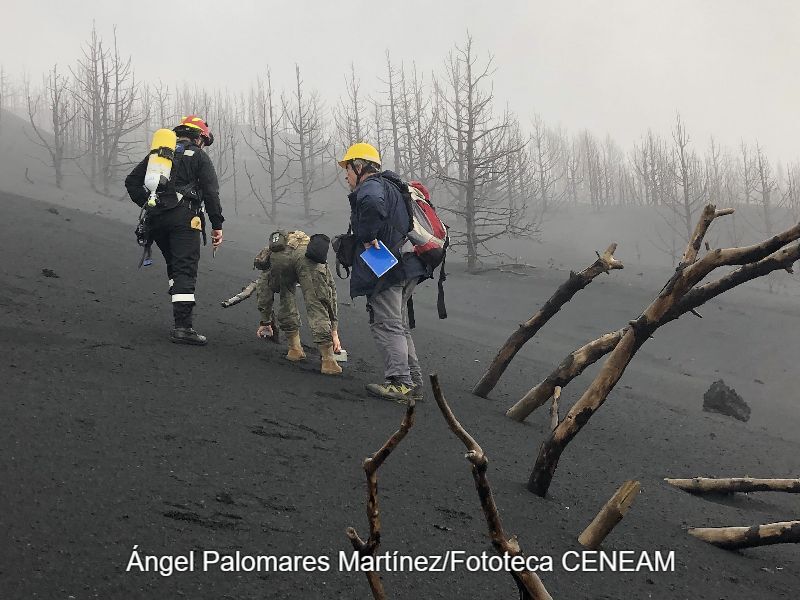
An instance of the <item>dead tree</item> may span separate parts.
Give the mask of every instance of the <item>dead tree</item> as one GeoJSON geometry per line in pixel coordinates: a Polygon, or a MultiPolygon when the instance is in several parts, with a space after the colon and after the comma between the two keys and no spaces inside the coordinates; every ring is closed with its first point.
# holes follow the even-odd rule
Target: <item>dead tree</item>
{"type": "Polygon", "coordinates": [[[51,126],[51,135],[43,131],[36,123],[40,97],[32,98],[29,88],[26,94],[27,109],[30,124],[37,139],[31,141],[47,151],[50,157],[50,165],[54,170],[56,187],[61,189],[63,181],[63,164],[65,160],[72,160],[76,157],[66,157],[67,133],[72,122],[78,116],[78,107],[70,100],[67,77],[58,73],[57,65],[54,65],[52,70],[48,73],[43,92],[51,126]]]}
{"type": "Polygon", "coordinates": [[[351,63],[349,77],[345,75],[346,91],[346,98],[339,98],[339,104],[333,111],[335,128],[337,133],[338,150],[344,151],[353,143],[366,141],[369,137],[369,121],[365,112],[367,108],[364,96],[361,92],[360,80],[356,76],[354,64],[351,63]]]}
{"type": "Polygon", "coordinates": [[[695,494],[727,494],[739,492],[744,493],[770,491],[793,493],[800,493],[800,479],[760,479],[747,477],[743,478],[723,478],[719,479],[711,478],[697,477],[689,479],[683,479],[665,478],[665,482],[684,491],[695,494]]]}
{"type": "MultiPolygon", "coordinates": [[[[481,447],[456,418],[446,400],[440,386],[437,374],[431,374],[430,378],[433,392],[438,406],[449,427],[468,449],[465,458],[472,464],[471,471],[488,527],[493,546],[499,554],[514,557],[522,557],[523,555],[516,536],[508,537],[505,532],[486,473],[488,469],[488,459],[481,447]]],[[[510,573],[518,587],[521,600],[553,600],[536,574],[526,569],[510,571],[510,573]]]]}
{"type": "Polygon", "coordinates": [[[295,65],[296,83],[294,98],[290,101],[284,97],[282,102],[289,129],[283,140],[288,152],[290,162],[297,165],[296,173],[290,175],[291,179],[299,186],[303,203],[304,215],[307,222],[311,222],[312,218],[311,198],[314,193],[331,185],[336,179],[335,175],[326,179],[322,163],[330,151],[330,140],[326,133],[321,102],[318,95],[313,92],[307,95],[303,88],[299,65],[295,65]]]}
{"type": "Polygon", "coordinates": [[[689,528],[688,533],[697,538],[724,549],[735,550],[753,547],[786,543],[800,543],[800,521],[788,521],[743,527],[699,528],[689,528]]]}
{"type": "Polygon", "coordinates": [[[3,119],[4,115],[2,111],[10,109],[10,102],[9,102],[12,90],[8,74],[3,64],[0,64],[0,134],[2,130],[3,119]]]}
{"type": "MultiPolygon", "coordinates": [[[[402,155],[401,148],[402,144],[401,135],[400,108],[401,102],[400,95],[401,87],[399,78],[403,76],[392,63],[389,51],[386,49],[387,76],[387,80],[382,82],[386,85],[387,104],[384,105],[388,110],[386,115],[389,119],[388,127],[392,149],[393,165],[394,171],[402,176],[406,176],[406,170],[402,160],[402,155]]],[[[384,164],[389,163],[385,159],[384,164]]]]}
{"type": "MultiPolygon", "coordinates": [[[[708,184],[705,166],[690,147],[691,139],[678,113],[672,136],[673,142],[672,159],[669,163],[672,184],[670,188],[671,193],[667,195],[667,215],[660,215],[669,229],[669,234],[672,240],[677,239],[687,244],[691,237],[697,214],[706,199],[708,184]]],[[[672,245],[662,238],[662,251],[669,251],[675,260],[677,254],[672,245]]]]}
{"type": "MultiPolygon", "coordinates": [[[[363,467],[366,475],[368,491],[367,504],[367,515],[370,531],[368,538],[364,542],[353,526],[347,529],[346,534],[354,549],[362,557],[374,557],[381,540],[381,524],[378,503],[377,471],[392,452],[405,437],[413,425],[415,418],[415,402],[412,398],[409,403],[404,417],[399,428],[375,454],[364,460],[363,467]]],[[[374,600],[385,600],[386,596],[380,576],[376,571],[367,571],[366,575],[373,595],[374,600]]]]}
{"type": "Polygon", "coordinates": [[[571,205],[577,206],[579,199],[579,190],[583,183],[583,171],[581,170],[582,158],[581,147],[578,138],[567,139],[565,136],[564,145],[565,151],[564,162],[567,196],[571,205]]]}
{"type": "Polygon", "coordinates": [[[267,175],[269,209],[259,186],[255,186],[245,164],[246,173],[251,184],[251,190],[264,208],[266,214],[272,223],[277,223],[277,206],[289,190],[285,180],[289,164],[278,143],[285,124],[283,110],[276,105],[271,76],[271,71],[267,69],[265,80],[258,79],[252,98],[253,121],[250,129],[259,142],[252,143],[245,138],[245,142],[254,153],[262,170],[267,175]]]}
{"type": "Polygon", "coordinates": [[[776,187],[772,172],[772,168],[762,149],[758,143],[756,143],[756,151],[755,162],[756,176],[762,211],[764,227],[764,234],[770,237],[773,233],[773,213],[772,194],[776,187]]]}
{"type": "Polygon", "coordinates": [[[82,58],[73,73],[79,84],[75,98],[80,104],[85,133],[86,153],[90,163],[88,177],[92,186],[103,193],[109,195],[119,167],[133,163],[129,156],[134,147],[140,147],[136,141],[128,138],[129,134],[138,130],[147,120],[147,113],[140,101],[140,87],[135,78],[130,56],[126,59],[121,56],[118,48],[115,28],[111,47],[106,47],[93,28],[89,42],[85,45],[82,58]]]}
{"type": "Polygon", "coordinates": [[[702,259],[698,256],[704,237],[715,218],[733,213],[733,209],[716,210],[713,205],[707,205],[703,212],[675,273],[656,298],[641,315],[630,323],[592,383],[541,447],[528,483],[529,490],[541,496],[545,496],[552,480],[560,457],[564,450],[605,401],[639,348],[650,338],[657,328],[689,312],[696,314],[695,309],[710,299],[742,283],[780,269],[789,270],[800,255],[800,224],[758,244],[750,246],[710,250],[702,259]],[[736,265],[740,267],[717,280],[698,286],[701,281],[717,268],[736,265]]]}
{"type": "Polygon", "coordinates": [[[623,268],[623,264],[613,257],[617,245],[613,242],[602,255],[597,254],[598,258],[594,263],[579,273],[571,272],[567,281],[559,287],[553,295],[545,302],[544,306],[527,321],[519,325],[518,329],[508,338],[481,379],[473,389],[473,394],[485,398],[491,392],[514,357],[524,344],[528,341],[567,303],[580,291],[586,287],[600,274],[623,268]]]}
{"type": "Polygon", "coordinates": [[[584,162],[583,169],[586,176],[590,204],[595,209],[599,209],[602,203],[601,184],[601,163],[599,147],[596,139],[588,130],[584,130],[581,135],[582,154],[584,162]]]}
{"type": "Polygon", "coordinates": [[[403,70],[401,82],[401,94],[403,110],[402,118],[405,146],[401,149],[409,176],[426,182],[431,174],[434,152],[435,141],[438,134],[437,112],[433,109],[430,95],[424,83],[423,77],[419,74],[415,63],[413,63],[411,73],[407,78],[403,70]]]}
{"type": "Polygon", "coordinates": [[[786,167],[785,178],[785,185],[784,189],[781,193],[781,206],[787,209],[794,220],[800,220],[800,164],[796,164],[786,167]]]}
{"type": "Polygon", "coordinates": [[[592,550],[599,548],[603,541],[618,523],[622,520],[640,491],[641,484],[637,481],[629,480],[624,483],[606,503],[595,518],[578,537],[579,543],[586,548],[592,550]]]}
{"type": "Polygon", "coordinates": [[[535,224],[528,221],[520,210],[513,211],[503,200],[504,169],[509,155],[522,152],[525,146],[514,141],[512,135],[516,121],[507,110],[500,118],[493,114],[493,96],[490,79],[493,72],[493,60],[491,56],[480,65],[473,47],[472,39],[469,35],[463,47],[456,46],[447,61],[447,91],[440,90],[442,135],[446,149],[437,166],[437,176],[444,184],[452,199],[450,205],[441,208],[457,218],[457,223],[452,223],[451,238],[453,245],[466,247],[467,270],[476,271],[481,256],[493,253],[486,245],[493,240],[512,235],[530,235],[535,233],[535,224]]]}
{"type": "Polygon", "coordinates": [[[742,193],[743,195],[742,200],[745,205],[751,204],[752,193],[756,190],[756,181],[754,160],[746,143],[741,140],[740,147],[740,156],[739,165],[742,193]]]}
{"type": "Polygon", "coordinates": [[[236,98],[232,98],[230,94],[217,91],[210,98],[210,102],[204,110],[196,113],[203,116],[214,134],[215,140],[213,145],[208,148],[207,152],[212,157],[215,169],[221,186],[231,183],[233,190],[234,211],[238,215],[238,195],[237,176],[238,170],[237,155],[241,133],[240,123],[241,113],[236,98]]]}
{"type": "Polygon", "coordinates": [[[561,138],[557,133],[550,130],[543,122],[538,113],[533,120],[533,128],[531,138],[531,150],[533,170],[538,183],[537,188],[539,196],[539,203],[542,213],[546,213],[556,201],[560,199],[560,194],[557,195],[558,185],[564,177],[564,149],[562,145],[561,138]]]}
{"type": "Polygon", "coordinates": [[[160,79],[158,84],[154,86],[153,91],[154,111],[154,115],[157,120],[157,124],[159,128],[164,127],[176,120],[176,116],[170,108],[170,102],[171,94],[168,85],[164,85],[160,79]]]}

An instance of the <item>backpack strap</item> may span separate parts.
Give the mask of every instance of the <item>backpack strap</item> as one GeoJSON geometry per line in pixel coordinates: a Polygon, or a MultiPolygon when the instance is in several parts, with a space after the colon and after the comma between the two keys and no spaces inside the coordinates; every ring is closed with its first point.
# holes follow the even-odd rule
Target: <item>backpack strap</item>
{"type": "Polygon", "coordinates": [[[447,275],[445,271],[446,259],[446,252],[445,250],[440,268],[438,284],[437,307],[438,315],[440,319],[446,319],[448,315],[445,304],[444,283],[446,281],[447,275]]]}
{"type": "Polygon", "coordinates": [[[346,279],[350,277],[350,273],[351,271],[350,267],[347,267],[343,266],[337,259],[336,264],[336,270],[337,276],[341,279],[346,279]],[[344,269],[346,274],[342,277],[341,270],[342,269],[344,269]]]}

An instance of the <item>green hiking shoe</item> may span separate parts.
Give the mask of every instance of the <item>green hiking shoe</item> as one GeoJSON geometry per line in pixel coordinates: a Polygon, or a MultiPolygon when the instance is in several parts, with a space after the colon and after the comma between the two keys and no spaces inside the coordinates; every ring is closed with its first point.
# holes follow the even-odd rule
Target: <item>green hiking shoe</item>
{"type": "Polygon", "coordinates": [[[175,327],[170,334],[170,341],[174,343],[181,344],[204,346],[208,343],[206,337],[198,333],[192,327],[175,327]]]}
{"type": "Polygon", "coordinates": [[[368,393],[376,397],[386,399],[391,399],[399,402],[404,403],[411,397],[412,388],[405,384],[389,380],[381,384],[367,384],[365,387],[368,393]]]}

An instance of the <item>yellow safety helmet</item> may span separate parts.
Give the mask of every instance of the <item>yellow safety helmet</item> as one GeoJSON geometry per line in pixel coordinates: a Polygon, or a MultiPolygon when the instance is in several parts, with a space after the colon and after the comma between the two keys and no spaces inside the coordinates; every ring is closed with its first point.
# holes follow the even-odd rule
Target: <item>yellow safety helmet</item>
{"type": "Polygon", "coordinates": [[[349,148],[342,159],[338,163],[340,167],[345,168],[349,162],[355,159],[362,159],[376,164],[380,167],[381,163],[381,158],[377,149],[368,143],[360,142],[352,145],[349,148]]]}

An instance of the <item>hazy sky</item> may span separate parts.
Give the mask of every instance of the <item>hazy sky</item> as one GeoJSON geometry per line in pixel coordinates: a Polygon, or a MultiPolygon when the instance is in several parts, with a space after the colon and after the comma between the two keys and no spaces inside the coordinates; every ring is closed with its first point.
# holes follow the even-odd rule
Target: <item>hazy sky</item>
{"type": "Polygon", "coordinates": [[[74,63],[94,19],[99,33],[108,38],[116,23],[121,51],[131,54],[141,80],[183,81],[238,90],[245,88],[269,64],[277,85],[290,85],[295,61],[300,64],[306,83],[318,89],[331,104],[344,90],[344,74],[354,61],[364,89],[376,89],[385,70],[384,51],[388,48],[396,61],[415,62],[422,71],[440,70],[448,50],[470,30],[478,50],[493,53],[496,61],[495,94],[501,104],[507,101],[525,123],[537,111],[548,124],[560,124],[573,131],[587,127],[599,135],[609,133],[626,147],[649,127],[666,133],[679,109],[696,145],[704,150],[712,132],[727,146],[758,139],[772,158],[800,159],[800,0],[654,0],[508,1],[438,0],[390,2],[195,0],[191,2],[95,0],[0,0],[5,5],[0,23],[0,61],[10,70],[38,73],[55,63],[74,63]],[[192,31],[200,41],[190,41],[192,31]]]}

